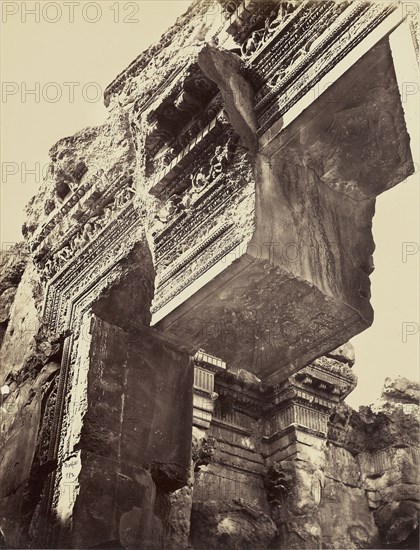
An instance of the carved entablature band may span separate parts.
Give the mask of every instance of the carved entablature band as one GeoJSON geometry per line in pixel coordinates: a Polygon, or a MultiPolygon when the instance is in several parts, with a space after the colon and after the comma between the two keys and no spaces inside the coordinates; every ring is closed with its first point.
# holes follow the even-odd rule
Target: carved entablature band
{"type": "MultiPolygon", "coordinates": [[[[305,109],[299,109],[321,79],[334,69],[334,85],[344,74],[340,62],[395,9],[395,2],[243,0],[212,0],[220,14],[208,9],[205,0],[199,0],[157,44],[136,59],[105,91],[105,102],[111,111],[107,124],[60,144],[51,157],[56,170],[43,224],[30,223],[31,251],[45,287],[44,322],[54,335],[66,336],[49,458],[62,463],[69,453],[63,435],[72,423],[70,388],[77,385],[81,367],[77,354],[93,304],[113,285],[109,296],[120,307],[119,295],[140,280],[131,261],[141,244],[151,265],[144,268],[148,291],[145,318],[155,332],[170,335],[189,350],[204,347],[194,357],[193,424],[197,431],[209,429],[213,419],[243,437],[252,423],[260,423],[263,446],[298,430],[326,439],[329,415],[355,387],[356,379],[347,363],[328,357],[312,360],[365,328],[370,321],[366,289],[367,267],[357,271],[366,251],[371,253],[371,237],[357,236],[348,248],[355,227],[370,228],[372,202],[361,205],[354,220],[341,215],[346,203],[336,196],[311,166],[309,155],[299,165],[277,153],[282,148],[293,153],[286,124],[274,124],[305,97],[290,115],[309,133],[312,97],[305,109]],[[91,166],[99,159],[104,169],[94,172],[91,166]],[[358,279],[347,286],[354,268],[358,279]],[[60,178],[60,171],[67,173],[74,178],[60,178]],[[71,150],[64,160],[58,154],[71,150]],[[102,149],[111,151],[104,160],[102,149]]],[[[345,120],[330,140],[341,145],[347,119],[363,119],[364,108],[343,111],[340,104],[331,117],[345,120]]],[[[386,121],[371,133],[378,144],[391,124],[386,121]]],[[[345,149],[330,160],[340,177],[339,161],[349,159],[345,149]]],[[[57,508],[57,481],[50,489],[49,509],[57,508]]],[[[385,145],[372,166],[381,166],[390,155],[385,145]]],[[[272,474],[273,487],[284,489],[280,470],[272,474]]],[[[389,187],[406,171],[398,169],[405,161],[402,154],[389,187]]],[[[400,131],[402,152],[409,138],[400,131]]],[[[301,149],[308,149],[302,132],[301,149]]],[[[40,204],[32,209],[33,219],[40,204]]]]}
{"type": "Polygon", "coordinates": [[[218,112],[220,113],[210,121],[191,141],[187,143],[184,149],[179,152],[172,161],[153,177],[153,183],[149,191],[153,195],[158,196],[162,193],[168,195],[167,187],[190,163],[198,158],[204,149],[226,130],[228,126],[225,118],[222,112],[218,112]]]}
{"type": "Polygon", "coordinates": [[[339,2],[324,0],[319,2],[301,1],[276,1],[259,3],[245,0],[230,18],[230,24],[227,29],[237,43],[240,54],[244,60],[256,92],[256,108],[259,124],[259,135],[263,134],[272,124],[282,116],[308,91],[312,88],[352,49],[388,15],[397,8],[397,2],[339,2]]]}
{"type": "Polygon", "coordinates": [[[183,289],[193,282],[196,278],[214,265],[238,245],[244,238],[241,232],[242,227],[228,221],[230,212],[241,200],[245,202],[244,206],[252,213],[252,204],[247,205],[247,180],[237,187],[236,193],[231,195],[220,179],[206,197],[195,208],[183,213],[178,217],[156,249],[156,293],[152,311],[156,312],[183,289]],[[222,220],[218,217],[224,212],[222,220]],[[199,219],[198,223],[194,223],[194,219],[199,219]]]}
{"type": "Polygon", "coordinates": [[[149,112],[147,119],[148,123],[156,122],[158,127],[162,134],[167,136],[168,140],[173,139],[179,139],[185,128],[192,120],[200,115],[210,101],[218,92],[217,86],[204,75],[196,64],[192,64],[188,68],[182,78],[178,78],[171,94],[163,99],[158,107],[149,112]]]}
{"type": "MultiPolygon", "coordinates": [[[[179,72],[175,80],[158,104],[149,110],[146,117],[149,129],[145,144],[146,166],[146,172],[149,177],[163,171],[194,139],[201,141],[200,131],[212,121],[221,109],[220,95],[217,86],[204,75],[196,63],[192,63],[179,72]]],[[[135,119],[141,117],[142,107],[136,102],[133,112],[135,119]]]]}
{"type": "Polygon", "coordinates": [[[129,171],[112,181],[105,173],[96,174],[86,182],[82,182],[80,186],[57,213],[35,235],[31,245],[35,254],[34,261],[44,280],[48,281],[68,263],[72,261],[95,237],[109,225],[113,224],[119,212],[134,198],[135,194],[132,177],[129,171]]]}
{"type": "Polygon", "coordinates": [[[159,198],[159,205],[154,219],[148,230],[153,242],[156,271],[156,291],[152,312],[156,313],[239,244],[252,230],[253,207],[251,196],[253,190],[252,173],[246,152],[239,141],[239,137],[233,130],[221,110],[217,115],[164,170],[153,177],[150,192],[159,198]],[[239,203],[243,204],[245,218],[248,212],[249,220],[240,220],[240,224],[228,221],[235,218],[231,214],[239,203]]]}
{"type": "Polygon", "coordinates": [[[124,205],[110,224],[109,224],[86,245],[77,256],[73,257],[48,283],[44,308],[44,320],[50,327],[58,333],[64,330],[66,326],[70,321],[68,317],[75,299],[79,299],[98,281],[106,278],[119,261],[126,256],[138,238],[137,231],[140,226],[140,219],[138,211],[134,207],[131,201],[124,205]]]}

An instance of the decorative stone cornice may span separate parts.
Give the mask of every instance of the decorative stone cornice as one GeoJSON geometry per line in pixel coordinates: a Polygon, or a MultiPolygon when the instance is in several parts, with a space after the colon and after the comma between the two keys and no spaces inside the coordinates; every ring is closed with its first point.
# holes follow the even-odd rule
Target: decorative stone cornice
{"type": "Polygon", "coordinates": [[[321,357],[293,375],[286,381],[269,389],[270,403],[265,412],[266,424],[266,431],[265,442],[269,445],[281,445],[279,441],[286,437],[289,429],[293,427],[326,440],[329,429],[329,417],[343,400],[355,388],[357,379],[348,365],[331,358],[321,357]]]}
{"type": "Polygon", "coordinates": [[[205,137],[197,147],[199,155],[196,161],[185,165],[184,169],[176,165],[177,159],[169,166],[170,182],[166,181],[166,188],[171,187],[170,191],[165,191],[172,196],[167,200],[163,201],[149,230],[155,246],[156,278],[156,296],[152,309],[154,316],[154,322],[160,318],[165,307],[200,276],[209,270],[246,238],[252,228],[245,220],[252,217],[252,206],[250,202],[251,180],[250,167],[239,145],[237,136],[231,134],[229,127],[225,125],[223,134],[205,144],[205,137]],[[243,210],[242,218],[235,224],[233,213],[240,203],[243,210]],[[228,167],[230,176],[228,183],[227,174],[228,167]]]}
{"type": "Polygon", "coordinates": [[[353,48],[398,6],[398,2],[375,3],[359,2],[339,2],[324,0],[316,3],[305,0],[300,2],[294,1],[287,2],[271,1],[261,3],[250,0],[246,0],[240,4],[230,18],[230,23],[226,30],[233,36],[241,51],[241,55],[250,70],[254,87],[257,91],[255,108],[258,116],[260,136],[327,73],[353,48]]]}
{"type": "Polygon", "coordinates": [[[198,350],[194,357],[194,361],[197,367],[201,367],[211,371],[217,373],[223,372],[226,368],[226,363],[222,360],[203,351],[204,350],[198,350]]]}
{"type": "MultiPolygon", "coordinates": [[[[35,236],[34,247],[42,249],[35,255],[35,261],[45,280],[51,279],[68,264],[74,262],[79,253],[85,248],[89,248],[92,242],[99,234],[113,226],[120,213],[134,197],[135,193],[132,176],[125,175],[112,182],[108,182],[108,186],[95,185],[89,188],[88,200],[84,204],[84,209],[79,205],[77,210],[64,208],[52,220],[42,227],[38,237],[35,236]]],[[[77,207],[75,202],[72,206],[77,207]]]]}
{"type": "Polygon", "coordinates": [[[167,167],[166,167],[153,178],[153,183],[149,190],[151,194],[159,196],[163,189],[177,177],[192,161],[196,160],[202,151],[206,147],[221,135],[227,124],[222,112],[220,112],[206,127],[201,130],[198,134],[170,163],[167,167]]]}
{"type": "Polygon", "coordinates": [[[96,282],[109,280],[111,272],[128,253],[138,239],[139,221],[139,215],[131,202],[123,206],[119,212],[117,218],[110,223],[72,259],[48,282],[44,307],[44,319],[48,326],[59,333],[65,329],[71,318],[71,304],[89,291],[96,282]]]}
{"type": "Polygon", "coordinates": [[[267,84],[266,93],[262,92],[257,96],[256,110],[258,114],[260,135],[267,131],[270,126],[290,109],[307,91],[315,86],[335,65],[388,15],[397,8],[397,3],[371,3],[367,4],[356,2],[341,13],[339,8],[346,3],[331,2],[339,15],[334,23],[327,17],[322,23],[316,20],[312,22],[313,28],[317,29],[317,34],[310,39],[311,46],[305,45],[309,50],[299,51],[291,66],[285,69],[276,67],[276,75],[271,77],[271,81],[267,84]],[[351,23],[351,32],[346,31],[351,23]],[[280,89],[283,93],[278,97],[280,89]]]}

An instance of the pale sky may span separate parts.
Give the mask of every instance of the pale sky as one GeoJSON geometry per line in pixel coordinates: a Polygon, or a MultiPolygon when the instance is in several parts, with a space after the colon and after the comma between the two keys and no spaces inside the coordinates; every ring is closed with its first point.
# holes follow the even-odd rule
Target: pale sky
{"type": "MultiPolygon", "coordinates": [[[[21,239],[20,230],[24,220],[23,208],[42,182],[42,172],[48,161],[48,150],[56,141],[85,127],[104,123],[107,113],[102,101],[102,92],[115,76],[151,43],[157,40],[168,26],[188,8],[189,2],[177,0],[161,0],[133,2],[101,0],[87,3],[83,0],[66,7],[64,2],[48,3],[62,6],[61,13],[53,8],[43,13],[44,2],[2,2],[1,63],[2,94],[1,161],[1,227],[0,240],[3,249],[21,239]],[[39,4],[38,13],[30,14],[35,4],[39,4]],[[83,3],[97,6],[84,9],[83,3]]],[[[419,379],[419,335],[409,335],[419,329],[419,177],[417,164],[416,174],[395,188],[378,197],[373,229],[376,246],[374,257],[376,269],[372,276],[372,302],[375,312],[374,326],[352,340],[356,351],[355,371],[359,378],[359,386],[347,400],[353,406],[370,403],[377,399],[385,377],[405,376],[419,379]]]]}

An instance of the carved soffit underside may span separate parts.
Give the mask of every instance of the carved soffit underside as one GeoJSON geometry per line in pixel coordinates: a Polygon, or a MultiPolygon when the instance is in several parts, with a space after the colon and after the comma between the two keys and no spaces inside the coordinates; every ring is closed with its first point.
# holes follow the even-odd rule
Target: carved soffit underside
{"type": "MultiPolygon", "coordinates": [[[[175,82],[151,107],[147,112],[146,119],[145,157],[146,169],[146,176],[152,176],[156,179],[170,165],[176,163],[178,165],[182,160],[176,158],[187,148],[192,151],[191,143],[197,138],[201,142],[200,133],[211,123],[222,108],[217,86],[203,74],[196,63],[192,63],[180,74],[175,82]]],[[[141,117],[141,113],[135,105],[134,111],[141,117]]],[[[153,186],[152,191],[156,194],[157,190],[153,186]]]]}

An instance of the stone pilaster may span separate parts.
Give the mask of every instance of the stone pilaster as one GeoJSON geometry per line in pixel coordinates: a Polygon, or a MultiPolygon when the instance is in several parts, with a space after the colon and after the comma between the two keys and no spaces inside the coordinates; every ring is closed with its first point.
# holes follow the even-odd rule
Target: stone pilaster
{"type": "Polygon", "coordinates": [[[192,439],[191,452],[192,450],[189,478],[186,485],[170,494],[169,498],[171,505],[167,531],[165,539],[165,548],[176,550],[187,547],[190,533],[190,521],[193,502],[193,497],[195,474],[203,466],[207,465],[213,456],[215,440],[207,435],[213,416],[216,400],[219,395],[215,392],[214,380],[215,374],[226,370],[226,364],[218,358],[199,350],[193,358],[194,368],[193,398],[192,439]]]}
{"type": "Polygon", "coordinates": [[[226,363],[220,359],[204,352],[200,350],[194,355],[194,380],[193,403],[193,435],[199,439],[202,438],[210,426],[214,410],[214,403],[218,396],[214,389],[214,378],[216,373],[226,371],[226,363]]]}
{"type": "Polygon", "coordinates": [[[264,441],[267,470],[265,482],[273,518],[277,525],[279,532],[279,548],[321,548],[322,528],[318,512],[325,483],[325,467],[329,417],[336,407],[356,386],[356,378],[349,366],[344,362],[345,358],[338,353],[330,357],[321,357],[291,377],[285,382],[272,388],[272,400],[267,412],[264,441]]]}

